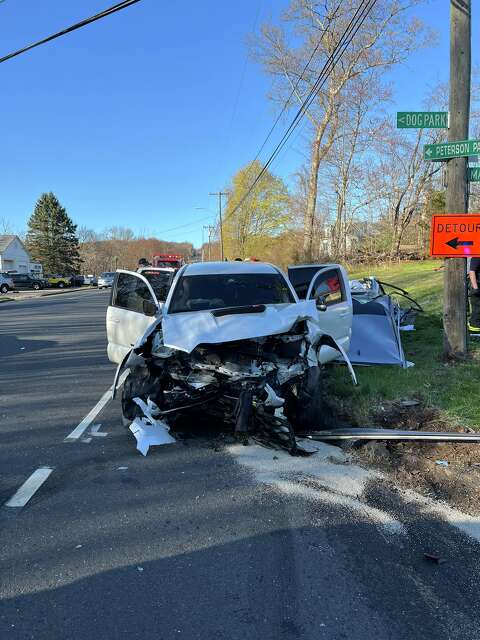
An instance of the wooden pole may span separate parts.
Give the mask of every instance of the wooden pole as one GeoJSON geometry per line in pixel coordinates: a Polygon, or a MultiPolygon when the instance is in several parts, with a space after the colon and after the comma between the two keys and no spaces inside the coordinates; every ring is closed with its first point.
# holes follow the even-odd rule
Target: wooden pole
{"type": "MultiPolygon", "coordinates": [[[[448,137],[448,142],[468,139],[469,131],[471,60],[471,0],[451,0],[450,7],[450,92],[449,105],[450,119],[448,137]]],[[[464,359],[467,353],[466,308],[467,293],[466,288],[466,260],[458,258],[445,260],[444,281],[443,319],[444,337],[443,346],[444,356],[449,359],[464,359]]],[[[468,213],[467,169],[468,157],[449,159],[447,167],[446,213],[468,213]]]]}

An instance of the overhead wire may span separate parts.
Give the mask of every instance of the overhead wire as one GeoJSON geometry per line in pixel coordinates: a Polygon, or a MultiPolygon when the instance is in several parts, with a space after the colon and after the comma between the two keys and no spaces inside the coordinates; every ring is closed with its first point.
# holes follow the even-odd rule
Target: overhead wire
{"type": "Polygon", "coordinates": [[[109,16],[141,1],[139,0],[124,0],[98,13],[72,25],[62,30],[24,47],[18,50],[8,54],[0,58],[0,63],[5,62],[30,50],[74,31],[88,25],[105,17],[109,16]]]}
{"type": "Polygon", "coordinates": [[[231,216],[241,207],[263,175],[279,153],[301,120],[340,59],[378,0],[361,0],[359,5],[348,25],[334,49],[327,59],[316,81],[304,100],[286,131],[244,196],[229,214],[231,216]],[[338,50],[340,52],[337,57],[338,50]]]}
{"type": "Polygon", "coordinates": [[[201,218],[193,222],[178,226],[168,229],[155,232],[159,235],[162,234],[166,234],[183,228],[197,226],[199,223],[204,222],[211,219],[214,214],[212,214],[207,217],[201,218]]]}

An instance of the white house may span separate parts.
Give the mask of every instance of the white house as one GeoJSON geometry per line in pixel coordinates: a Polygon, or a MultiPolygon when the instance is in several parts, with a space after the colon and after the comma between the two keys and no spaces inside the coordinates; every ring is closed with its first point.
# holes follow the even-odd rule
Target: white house
{"type": "Polygon", "coordinates": [[[19,273],[24,273],[41,276],[42,272],[42,266],[38,263],[31,262],[31,257],[19,237],[14,235],[0,235],[0,272],[13,271],[19,273]]]}

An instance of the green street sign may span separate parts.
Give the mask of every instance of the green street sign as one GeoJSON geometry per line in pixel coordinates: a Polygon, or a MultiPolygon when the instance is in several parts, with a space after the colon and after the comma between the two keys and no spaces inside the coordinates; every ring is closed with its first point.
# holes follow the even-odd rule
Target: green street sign
{"type": "Polygon", "coordinates": [[[397,128],[448,128],[448,112],[418,112],[397,112],[397,128]]]}
{"type": "Polygon", "coordinates": [[[470,182],[480,182],[480,166],[478,167],[469,167],[468,170],[468,178],[470,182]]]}
{"type": "Polygon", "coordinates": [[[478,155],[480,152],[480,140],[467,140],[463,141],[459,141],[435,144],[424,145],[424,160],[437,161],[446,160],[450,158],[462,157],[478,155]]]}

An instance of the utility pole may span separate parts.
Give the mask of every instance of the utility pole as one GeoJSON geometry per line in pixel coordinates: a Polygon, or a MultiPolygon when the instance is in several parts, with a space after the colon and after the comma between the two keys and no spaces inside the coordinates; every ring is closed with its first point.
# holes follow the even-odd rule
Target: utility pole
{"type": "Polygon", "coordinates": [[[210,245],[211,231],[212,227],[208,225],[203,225],[202,230],[202,262],[205,261],[204,238],[204,231],[207,230],[208,232],[208,260],[210,260],[210,245]]]}
{"type": "Polygon", "coordinates": [[[222,210],[222,196],[228,195],[224,192],[220,191],[216,193],[210,193],[209,196],[218,196],[219,210],[219,217],[220,239],[220,243],[221,261],[225,260],[224,259],[223,233],[222,210]]]}
{"type": "Polygon", "coordinates": [[[212,233],[214,230],[214,226],[212,226],[208,225],[208,226],[203,227],[208,230],[208,261],[212,260],[211,259],[211,239],[212,233]]]}
{"type": "MultiPolygon", "coordinates": [[[[448,141],[468,140],[469,130],[471,67],[471,0],[450,0],[450,89],[449,106],[450,118],[448,134],[448,141]]],[[[445,357],[463,359],[467,356],[466,305],[467,298],[466,283],[466,261],[462,258],[447,259],[445,260],[444,281],[443,322],[444,333],[443,352],[445,357]]],[[[468,194],[467,173],[468,157],[450,159],[447,164],[447,180],[446,209],[447,213],[468,213],[468,194]]]]}

